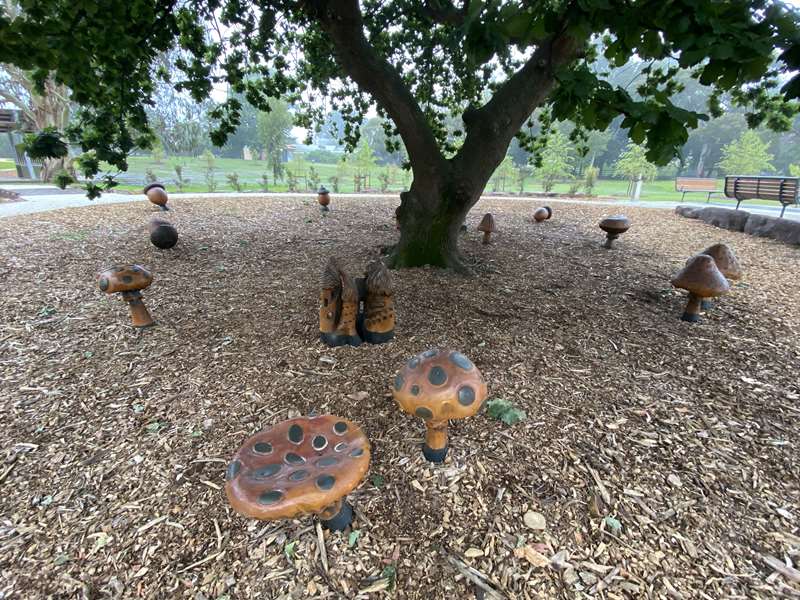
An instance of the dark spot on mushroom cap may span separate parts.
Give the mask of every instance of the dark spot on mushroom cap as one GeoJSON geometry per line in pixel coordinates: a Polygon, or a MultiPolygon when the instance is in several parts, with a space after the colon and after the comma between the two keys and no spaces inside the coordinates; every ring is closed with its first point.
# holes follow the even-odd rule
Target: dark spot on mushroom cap
{"type": "Polygon", "coordinates": [[[416,369],[419,365],[420,361],[418,357],[413,357],[407,364],[408,368],[412,369],[416,369]]]}
{"type": "Polygon", "coordinates": [[[432,419],[433,415],[432,411],[425,407],[417,407],[415,410],[415,415],[423,419],[432,419]]]}
{"type": "Polygon", "coordinates": [[[99,283],[99,287],[101,291],[105,291],[109,288],[109,283],[108,278],[104,277],[100,279],[99,283]]]}
{"type": "Polygon", "coordinates": [[[297,424],[293,424],[288,431],[288,438],[292,443],[299,444],[303,441],[304,435],[303,430],[301,426],[297,424]]]}
{"type": "Polygon", "coordinates": [[[473,365],[471,361],[464,355],[458,352],[452,352],[449,357],[450,361],[460,368],[466,370],[472,369],[473,365]]]}
{"type": "Polygon", "coordinates": [[[357,448],[353,450],[352,450],[350,454],[351,457],[358,457],[362,455],[363,455],[364,451],[362,448],[357,448]]]}
{"type": "Polygon", "coordinates": [[[290,464],[301,464],[305,462],[305,458],[295,453],[290,452],[285,455],[285,461],[290,464]]]}
{"type": "Polygon", "coordinates": [[[281,465],[277,463],[271,463],[250,472],[250,476],[255,479],[261,479],[270,477],[274,475],[281,469],[281,465]]]}
{"type": "Polygon", "coordinates": [[[300,481],[308,477],[309,472],[305,470],[297,470],[289,475],[289,479],[293,481],[300,481]]]}
{"type": "Polygon", "coordinates": [[[438,353],[438,349],[430,349],[420,354],[423,359],[431,358],[437,355],[438,353]]]}
{"type": "Polygon", "coordinates": [[[347,446],[348,445],[344,442],[340,442],[334,447],[334,451],[336,452],[340,452],[344,450],[347,446]]]}
{"type": "Polygon", "coordinates": [[[420,387],[416,384],[412,386],[410,390],[412,395],[416,396],[419,395],[420,391],[420,387]]]}
{"type": "Polygon", "coordinates": [[[399,373],[395,378],[394,383],[394,387],[396,391],[397,391],[401,390],[404,384],[404,378],[399,373]]]}
{"type": "Polygon", "coordinates": [[[338,435],[343,435],[347,432],[348,428],[347,424],[343,421],[338,421],[340,422],[335,423],[333,428],[334,432],[338,435]]]}
{"type": "Polygon", "coordinates": [[[330,475],[323,475],[317,478],[316,483],[319,488],[323,490],[330,490],[333,486],[335,482],[335,478],[330,475]]]}
{"type": "Polygon", "coordinates": [[[335,457],[331,456],[327,456],[317,461],[316,465],[320,467],[325,467],[332,466],[338,463],[339,459],[335,457]]]}
{"type": "Polygon", "coordinates": [[[475,392],[472,387],[465,385],[458,390],[458,400],[461,405],[465,406],[469,406],[474,402],[476,397],[475,392]]]}
{"type": "Polygon", "coordinates": [[[326,447],[328,443],[325,437],[321,435],[318,435],[313,438],[312,443],[312,447],[316,450],[321,450],[326,447]]]}
{"type": "Polygon", "coordinates": [[[259,442],[254,445],[253,449],[255,453],[263,454],[268,454],[272,452],[273,448],[271,444],[267,442],[259,442]]]}
{"type": "Polygon", "coordinates": [[[271,490],[263,493],[259,496],[258,501],[261,504],[266,505],[270,505],[278,502],[282,499],[283,495],[280,491],[275,490],[271,490]]]}
{"type": "Polygon", "coordinates": [[[226,480],[232,480],[237,476],[241,469],[241,462],[237,460],[230,462],[227,468],[226,473],[226,480]]]}
{"type": "Polygon", "coordinates": [[[128,284],[132,283],[133,279],[132,276],[128,275],[125,275],[121,278],[124,283],[128,284]]]}
{"type": "Polygon", "coordinates": [[[445,384],[447,380],[447,375],[445,370],[438,366],[434,366],[430,371],[428,375],[428,379],[431,384],[439,386],[445,384]]]}

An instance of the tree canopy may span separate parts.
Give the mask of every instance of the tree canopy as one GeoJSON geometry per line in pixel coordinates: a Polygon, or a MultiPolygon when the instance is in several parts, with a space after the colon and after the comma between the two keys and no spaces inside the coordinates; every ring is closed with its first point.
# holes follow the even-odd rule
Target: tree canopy
{"type": "Polygon", "coordinates": [[[719,163],[720,170],[727,175],[759,175],[765,172],[775,172],[772,162],[774,156],[769,151],[769,144],[764,142],[755,131],[750,130],[742,133],[741,137],[722,147],[722,158],[719,163]]]}

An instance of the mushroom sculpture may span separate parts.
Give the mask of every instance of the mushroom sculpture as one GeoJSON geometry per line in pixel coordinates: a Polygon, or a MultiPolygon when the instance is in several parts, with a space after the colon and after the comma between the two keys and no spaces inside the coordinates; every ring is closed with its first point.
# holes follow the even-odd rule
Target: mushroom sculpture
{"type": "Polygon", "coordinates": [[[684,268],[672,278],[671,282],[674,287],[687,290],[689,294],[687,305],[681,319],[690,322],[696,322],[700,320],[699,314],[702,300],[719,296],[729,291],[730,287],[729,283],[719,270],[711,256],[704,254],[699,254],[689,259],[684,268]]]}
{"type": "Polygon", "coordinates": [[[534,221],[538,223],[551,218],[552,214],[552,209],[548,206],[547,206],[537,208],[533,214],[534,221]]]}
{"type": "Polygon", "coordinates": [[[141,291],[151,285],[152,281],[151,273],[139,265],[134,265],[127,267],[114,267],[102,272],[98,276],[98,285],[101,291],[109,294],[121,292],[123,299],[129,304],[132,324],[135,328],[142,328],[154,325],[154,321],[143,302],[141,291]]]}
{"type": "Polygon", "coordinates": [[[486,213],[477,228],[479,232],[480,231],[484,233],[483,240],[483,244],[485,245],[490,243],[491,234],[495,232],[496,230],[495,222],[492,213],[486,213]]]}
{"type": "Polygon", "coordinates": [[[321,207],[321,209],[324,213],[330,209],[328,207],[330,203],[330,195],[328,190],[324,186],[320,186],[318,193],[318,201],[321,207]]]}
{"type": "Polygon", "coordinates": [[[367,265],[366,274],[366,297],[364,305],[363,336],[364,341],[373,344],[386,343],[394,337],[395,319],[394,296],[389,271],[381,261],[373,261],[367,265]]]}
{"type": "Polygon", "coordinates": [[[370,459],[370,444],[365,434],[357,424],[337,416],[325,415],[313,417],[300,417],[282,422],[247,439],[227,466],[225,492],[234,511],[246,517],[263,520],[282,520],[310,514],[318,515],[326,528],[336,531],[345,530],[352,521],[353,509],[346,501],[346,495],[359,485],[368,470],[370,459]]]}
{"type": "Polygon", "coordinates": [[[487,386],[480,372],[466,356],[456,351],[431,349],[411,359],[397,374],[394,380],[393,395],[403,411],[423,419],[426,425],[426,436],[422,454],[430,462],[443,462],[448,450],[448,421],[472,416],[478,412],[487,396],[487,386]]]}
{"type": "Polygon", "coordinates": [[[143,189],[143,192],[147,197],[149,201],[157,206],[163,211],[168,211],[169,209],[166,205],[168,198],[166,190],[163,184],[155,182],[148,185],[143,189]]]}
{"type": "Polygon", "coordinates": [[[170,223],[164,219],[155,216],[150,222],[149,227],[149,231],[151,243],[158,248],[163,249],[171,249],[176,245],[178,238],[178,233],[176,228],[170,223]]]}
{"type": "Polygon", "coordinates": [[[353,280],[344,270],[335,258],[331,258],[326,265],[322,277],[322,289],[320,295],[319,317],[320,321],[320,337],[323,342],[332,347],[346,345],[357,346],[361,344],[361,339],[357,330],[357,320],[359,304],[359,296],[357,286],[353,280]]]}
{"type": "Polygon", "coordinates": [[[606,240],[602,247],[609,249],[612,248],[613,241],[630,228],[631,224],[630,219],[623,215],[615,215],[604,219],[599,223],[599,227],[606,233],[606,240]]]}
{"type": "MultiPolygon", "coordinates": [[[[741,279],[742,275],[742,270],[736,256],[731,248],[727,245],[723,243],[717,243],[703,250],[701,254],[711,256],[719,270],[729,282],[741,279]]],[[[712,307],[712,302],[707,300],[703,300],[700,306],[704,309],[708,309],[712,307]]]]}

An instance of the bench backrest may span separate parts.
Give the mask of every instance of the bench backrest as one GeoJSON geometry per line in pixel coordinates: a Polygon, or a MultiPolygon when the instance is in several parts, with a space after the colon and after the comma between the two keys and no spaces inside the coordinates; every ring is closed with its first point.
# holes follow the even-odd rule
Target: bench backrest
{"type": "Polygon", "coordinates": [[[677,177],[676,180],[676,191],[683,192],[693,191],[704,192],[713,192],[717,190],[717,180],[712,178],[677,177]]]}
{"type": "Polygon", "coordinates": [[[800,178],[795,177],[749,176],[728,176],[725,181],[725,196],[739,200],[750,199],[774,200],[786,205],[796,203],[800,184],[800,178]]]}

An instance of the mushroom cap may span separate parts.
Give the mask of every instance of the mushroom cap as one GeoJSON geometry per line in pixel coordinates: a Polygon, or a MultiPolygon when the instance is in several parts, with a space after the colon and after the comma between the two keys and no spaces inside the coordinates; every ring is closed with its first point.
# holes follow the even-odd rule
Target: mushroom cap
{"type": "Polygon", "coordinates": [[[675,275],[671,280],[672,285],[678,288],[684,289],[702,298],[706,298],[719,296],[729,291],[730,286],[727,280],[718,269],[712,257],[705,254],[698,254],[688,260],[684,268],[675,275]]]}
{"type": "Polygon", "coordinates": [[[147,185],[143,188],[143,192],[146,196],[150,190],[155,188],[159,188],[166,191],[165,185],[159,182],[154,182],[147,185]]]}
{"type": "Polygon", "coordinates": [[[324,185],[321,185],[319,189],[318,190],[318,194],[328,194],[329,192],[330,191],[326,189],[324,185]]]}
{"type": "Polygon", "coordinates": [[[403,411],[428,421],[465,418],[477,414],[488,394],[487,386],[481,373],[467,357],[457,351],[430,349],[412,358],[397,374],[394,380],[393,395],[403,411]]]}
{"type": "Polygon", "coordinates": [[[605,218],[599,223],[599,227],[605,232],[615,234],[621,234],[626,232],[631,227],[631,220],[625,216],[620,214],[621,215],[616,215],[605,218]]]}
{"type": "Polygon", "coordinates": [[[727,245],[723,243],[717,243],[702,251],[702,254],[708,255],[712,257],[717,267],[724,276],[730,280],[739,280],[742,276],[742,270],[738,261],[732,249],[727,245]]]}
{"type": "Polygon", "coordinates": [[[143,267],[139,265],[121,267],[117,266],[108,269],[98,274],[98,285],[101,291],[108,293],[126,292],[142,290],[150,286],[153,278],[151,273],[143,267]]]}
{"type": "Polygon", "coordinates": [[[483,217],[480,223],[477,228],[478,231],[487,232],[495,232],[496,230],[494,218],[491,213],[486,213],[483,217]]]}
{"type": "Polygon", "coordinates": [[[158,217],[154,217],[149,224],[150,241],[156,246],[161,249],[170,249],[176,245],[178,238],[178,233],[176,228],[168,221],[158,217]]]}
{"type": "Polygon", "coordinates": [[[370,455],[370,444],[360,426],[346,419],[331,415],[311,417],[300,417],[284,421],[247,439],[227,467],[225,491],[229,501],[236,512],[247,517],[264,520],[284,519],[306,514],[316,514],[343,498],[361,482],[369,467],[370,455]]]}

